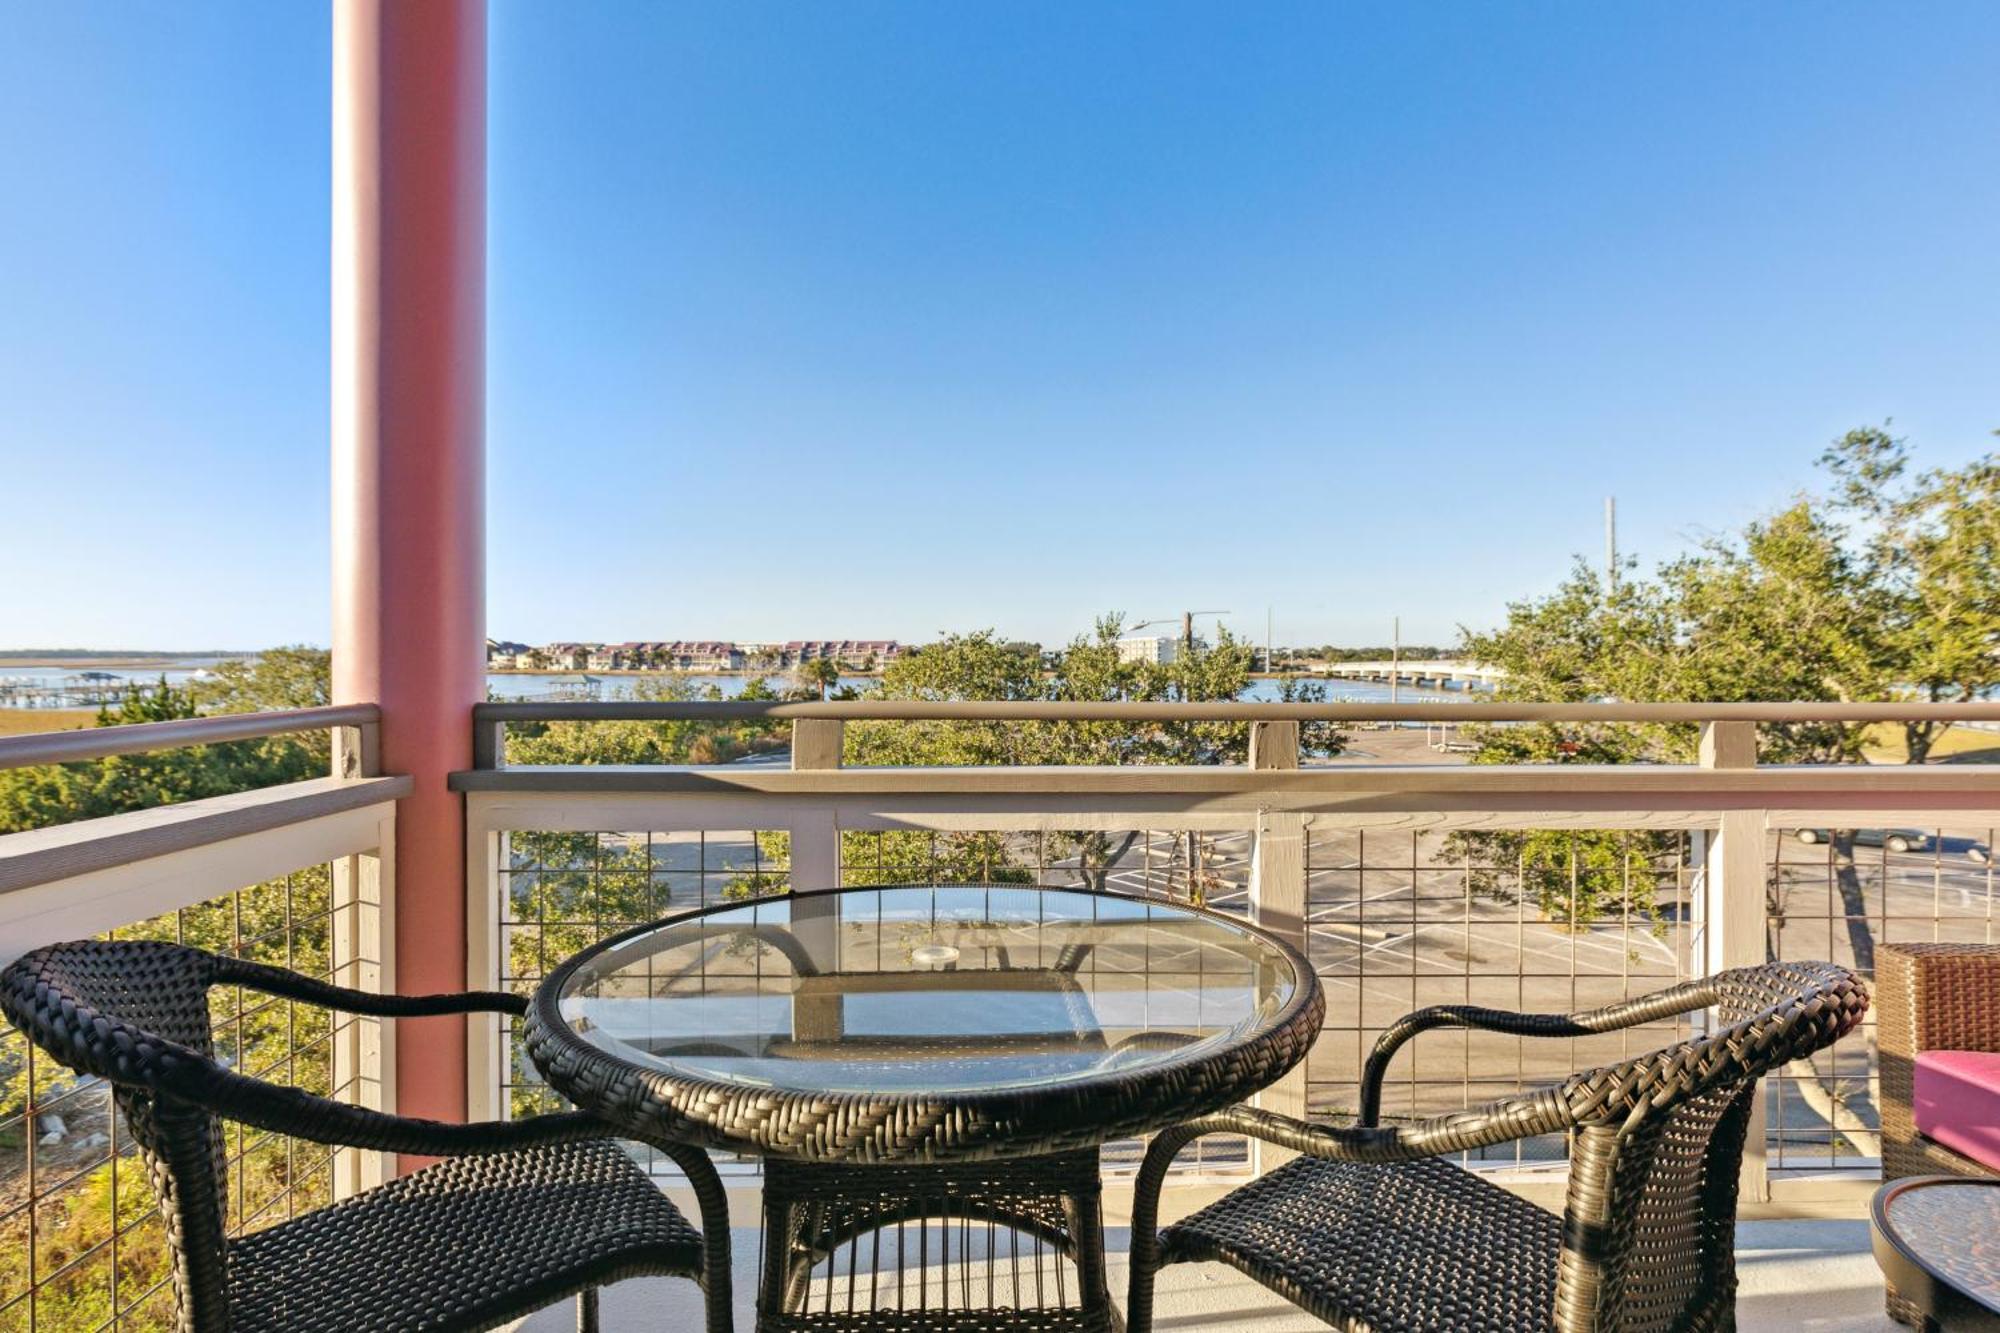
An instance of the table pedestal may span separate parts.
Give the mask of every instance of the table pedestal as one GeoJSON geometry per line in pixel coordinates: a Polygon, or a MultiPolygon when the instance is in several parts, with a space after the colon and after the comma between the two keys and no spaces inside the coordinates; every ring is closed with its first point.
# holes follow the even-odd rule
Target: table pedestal
{"type": "Polygon", "coordinates": [[[764,1188],[765,1230],[758,1307],[758,1333],[830,1329],[1067,1330],[1110,1333],[1119,1326],[1105,1278],[1098,1151],[1091,1149],[1054,1155],[982,1162],[883,1166],[837,1165],[766,1159],[764,1188]],[[816,1267],[823,1279],[820,1292],[810,1289],[816,1267]]]}

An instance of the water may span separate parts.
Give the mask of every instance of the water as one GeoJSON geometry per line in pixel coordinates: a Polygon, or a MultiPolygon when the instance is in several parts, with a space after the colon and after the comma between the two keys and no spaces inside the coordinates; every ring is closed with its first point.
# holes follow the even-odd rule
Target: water
{"type": "MultiPolygon", "coordinates": [[[[500,673],[489,673],[487,680],[489,692],[494,699],[548,701],[580,699],[614,700],[633,697],[635,684],[662,677],[579,672],[565,673],[500,673]]],[[[724,698],[736,698],[757,675],[743,674],[690,675],[684,678],[697,692],[704,693],[712,687],[724,698]]],[[[772,690],[781,692],[795,684],[788,672],[772,672],[762,676],[772,690]]],[[[840,683],[866,692],[878,683],[875,678],[843,677],[840,683]]]]}
{"type": "MultiPolygon", "coordinates": [[[[646,678],[626,675],[597,675],[589,673],[494,673],[487,680],[494,697],[512,700],[553,700],[577,698],[617,699],[631,697],[634,682],[646,678]]],[[[1325,682],[1329,701],[1378,703],[1391,701],[1387,684],[1341,680],[1325,682]]],[[[1418,690],[1405,684],[1397,691],[1396,700],[1407,703],[1454,702],[1485,696],[1485,692],[1418,690]]],[[[724,698],[736,698],[754,676],[730,674],[690,676],[686,678],[699,689],[716,688],[724,698]]],[[[1253,680],[1240,698],[1246,701],[1276,701],[1282,692],[1278,680],[1253,680]]],[[[844,677],[840,683],[864,692],[877,686],[877,679],[868,677],[844,677]]],[[[793,683],[786,673],[775,673],[764,678],[774,689],[783,690],[793,683]]]]}
{"type": "MultiPolygon", "coordinates": [[[[1328,679],[1315,682],[1325,686],[1327,701],[1375,704],[1392,702],[1389,685],[1365,681],[1328,679]]],[[[1491,700],[1490,692],[1483,690],[1421,690],[1405,683],[1396,690],[1394,701],[1400,703],[1454,703],[1478,699],[1491,700]]],[[[1246,701],[1277,701],[1281,696],[1281,682],[1274,680],[1252,680],[1242,697],[1246,701]]]]}
{"type": "MultiPolygon", "coordinates": [[[[77,677],[84,671],[99,671],[111,680],[92,683],[108,691],[121,691],[131,685],[152,685],[164,676],[172,686],[183,686],[222,659],[182,659],[167,667],[0,667],[0,707],[57,707],[47,693],[78,684],[77,677]]],[[[635,683],[648,678],[621,674],[504,672],[488,674],[488,686],[493,698],[507,700],[616,699],[631,698],[635,683]]],[[[1329,700],[1344,702],[1389,702],[1391,693],[1385,684],[1342,680],[1324,682],[1329,700]]],[[[736,698],[755,676],[747,673],[687,677],[698,690],[716,689],[725,698],[736,698]]],[[[1396,692],[1400,703],[1454,702],[1483,696],[1483,692],[1420,690],[1405,685],[1396,692]]],[[[1253,680],[1241,698],[1250,701],[1275,701],[1281,693],[1276,680],[1253,680]]],[[[844,677],[840,683],[865,692],[879,683],[874,677],[844,677]]],[[[785,672],[765,676],[772,687],[781,690],[793,683],[785,672]]]]}
{"type": "Polygon", "coordinates": [[[163,676],[174,687],[181,687],[225,659],[217,658],[175,659],[172,665],[153,667],[99,666],[92,664],[61,667],[15,666],[0,661],[0,708],[95,707],[99,697],[114,698],[132,687],[154,686],[163,676]]]}

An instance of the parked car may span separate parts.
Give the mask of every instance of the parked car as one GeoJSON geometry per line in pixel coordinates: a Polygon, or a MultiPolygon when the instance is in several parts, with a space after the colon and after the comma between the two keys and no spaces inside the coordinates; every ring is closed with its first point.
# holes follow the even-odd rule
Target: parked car
{"type": "MultiPolygon", "coordinates": [[[[1932,841],[1931,836],[1922,830],[1901,829],[1859,828],[1847,831],[1853,845],[1865,847],[1883,847],[1892,852],[1901,853],[1930,850],[1932,841]]],[[[1799,828],[1794,833],[1799,841],[1810,845],[1829,841],[1833,832],[1827,829],[1799,828]]]]}

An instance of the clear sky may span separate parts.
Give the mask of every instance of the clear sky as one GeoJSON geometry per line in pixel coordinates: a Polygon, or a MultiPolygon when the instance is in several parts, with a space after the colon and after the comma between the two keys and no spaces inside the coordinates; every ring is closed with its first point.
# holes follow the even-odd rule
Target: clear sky
{"type": "MultiPolygon", "coordinates": [[[[491,52],[489,632],[515,638],[922,636],[978,625],[1058,641],[1107,608],[1144,618],[1216,606],[1258,637],[1269,604],[1281,642],[1381,641],[1398,613],[1408,641],[1449,637],[1599,551],[1602,496],[1617,494],[1626,547],[1655,558],[1785,501],[1830,436],[1890,417],[1935,462],[1982,452],[2000,419],[2000,5],[1298,5],[1023,3],[558,4],[495,0],[491,52]]],[[[0,1],[0,646],[245,646],[327,638],[329,18],[324,4],[0,1]]]]}

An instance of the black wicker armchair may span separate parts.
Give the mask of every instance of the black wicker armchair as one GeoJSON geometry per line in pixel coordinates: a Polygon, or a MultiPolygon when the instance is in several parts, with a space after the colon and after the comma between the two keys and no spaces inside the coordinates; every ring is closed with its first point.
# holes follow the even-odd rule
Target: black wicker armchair
{"type": "Polygon", "coordinates": [[[366,994],[283,970],[158,941],[60,943],[26,954],[0,973],[0,1008],[42,1050],[73,1070],[106,1079],[147,1164],[165,1215],[182,1333],[357,1333],[361,1330],[476,1330],[490,1328],[575,1294],[581,1328],[596,1329],[598,1286],[636,1275],[687,1275],[705,1287],[710,1333],[730,1329],[727,1199],[705,1152],[677,1145],[659,1146],[686,1170],[701,1206],[704,1228],[698,1232],[593,1118],[574,1112],[485,1124],[449,1124],[387,1115],[231,1072],[213,1058],[208,989],[229,984],[348,1012],[397,1017],[492,1011],[522,1014],[524,998],[495,993],[408,997],[366,994]],[[314,1212],[245,1236],[226,1236],[221,1118],[324,1144],[446,1157],[445,1161],[314,1212]]]}
{"type": "Polygon", "coordinates": [[[1247,1107],[1232,1108],[1157,1135],[1141,1167],[1135,1191],[1128,1329],[1148,1333],[1156,1272],[1166,1262],[1225,1262],[1341,1329],[1421,1333],[1612,1332],[1725,1329],[1734,1325],[1734,1230],[1739,1170],[1754,1090],[1764,1071],[1822,1049],[1854,1028],[1869,1003],[1862,981],[1832,963],[1773,964],[1723,973],[1578,1016],[1524,1015],[1466,1007],[1433,1008],[1408,1015],[1381,1037],[1364,1071],[1360,1126],[1336,1128],[1304,1123],[1247,1107]],[[1526,1036],[1570,1037],[1611,1031],[1711,1007],[1717,1012],[1709,1033],[1614,1066],[1574,1075],[1558,1086],[1415,1124],[1377,1126],[1382,1077],[1395,1050],[1420,1031],[1446,1025],[1526,1036]],[[1305,1154],[1162,1232],[1156,1227],[1161,1186],[1175,1154],[1193,1138],[1217,1132],[1245,1134],[1305,1154]],[[1570,1136],[1568,1204],[1559,1218],[1439,1157],[1558,1131],[1570,1136]]]}

